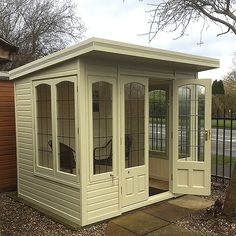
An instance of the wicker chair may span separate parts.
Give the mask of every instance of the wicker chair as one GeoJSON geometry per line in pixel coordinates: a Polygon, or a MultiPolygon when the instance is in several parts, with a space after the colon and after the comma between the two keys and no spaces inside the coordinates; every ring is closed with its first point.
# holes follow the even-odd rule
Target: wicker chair
{"type": "MultiPolygon", "coordinates": [[[[102,165],[106,166],[106,172],[108,166],[112,166],[112,139],[111,139],[103,146],[94,148],[93,153],[93,159],[94,173],[95,175],[95,171],[96,165],[102,165]],[[100,154],[101,152],[104,153],[103,158],[100,158],[100,154]]],[[[129,160],[131,146],[132,144],[131,136],[127,134],[126,136],[125,134],[125,160],[129,160]]]]}
{"type": "MultiPolygon", "coordinates": [[[[65,170],[63,169],[67,169],[69,170],[72,175],[73,173],[73,169],[77,168],[76,167],[75,156],[74,157],[75,152],[72,148],[65,144],[60,142],[59,144],[60,146],[60,169],[65,170]]],[[[52,150],[52,140],[50,140],[49,139],[48,144],[51,148],[52,150]]]]}

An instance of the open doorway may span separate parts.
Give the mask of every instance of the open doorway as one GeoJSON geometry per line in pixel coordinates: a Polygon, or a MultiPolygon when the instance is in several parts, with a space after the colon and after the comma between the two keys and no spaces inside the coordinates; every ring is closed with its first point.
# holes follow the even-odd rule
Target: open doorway
{"type": "Polygon", "coordinates": [[[169,133],[169,84],[167,83],[158,83],[150,81],[149,86],[149,197],[168,191],[169,191],[169,145],[168,143],[169,133]]]}

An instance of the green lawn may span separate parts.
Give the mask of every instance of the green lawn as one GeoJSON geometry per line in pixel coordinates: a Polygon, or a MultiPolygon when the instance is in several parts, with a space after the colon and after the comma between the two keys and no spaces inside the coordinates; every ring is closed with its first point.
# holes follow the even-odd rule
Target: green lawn
{"type": "MultiPolygon", "coordinates": [[[[225,163],[224,164],[230,164],[230,157],[228,156],[226,156],[225,155],[224,160],[223,159],[223,155],[218,155],[218,159],[217,162],[219,165],[223,165],[223,162],[225,163]]],[[[211,156],[212,160],[212,163],[216,163],[216,156],[215,154],[211,156]]],[[[232,157],[232,164],[236,162],[236,157],[232,157]]]]}
{"type": "MultiPolygon", "coordinates": [[[[218,125],[220,128],[224,127],[224,121],[223,119],[219,119],[218,121],[218,125]]],[[[229,120],[225,120],[225,127],[227,128],[231,128],[231,121],[229,120]]],[[[216,119],[212,119],[212,127],[216,127],[217,125],[217,121],[216,119]]],[[[233,128],[236,129],[236,120],[233,120],[232,125],[233,128]]]]}

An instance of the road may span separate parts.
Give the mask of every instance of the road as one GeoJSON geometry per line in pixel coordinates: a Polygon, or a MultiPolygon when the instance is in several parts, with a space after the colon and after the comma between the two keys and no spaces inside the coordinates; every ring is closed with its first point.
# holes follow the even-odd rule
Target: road
{"type": "MultiPolygon", "coordinates": [[[[223,129],[218,129],[218,148],[216,148],[217,140],[217,132],[215,128],[212,128],[212,138],[211,136],[212,144],[212,154],[216,154],[216,153],[218,149],[218,155],[223,155],[223,150],[225,154],[225,156],[230,156],[230,145],[231,141],[230,137],[231,137],[230,133],[230,129],[225,129],[225,145],[223,149],[223,145],[224,141],[223,129]]],[[[236,157],[236,130],[232,130],[232,157],[236,157]]]]}

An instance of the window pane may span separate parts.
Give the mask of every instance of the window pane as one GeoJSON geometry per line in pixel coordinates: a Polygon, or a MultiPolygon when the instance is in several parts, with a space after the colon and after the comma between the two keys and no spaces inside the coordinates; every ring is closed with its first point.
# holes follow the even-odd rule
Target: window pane
{"type": "Polygon", "coordinates": [[[93,174],[99,174],[109,172],[113,170],[113,166],[112,159],[113,158],[112,145],[113,132],[112,127],[113,122],[112,111],[112,85],[106,82],[97,82],[92,85],[93,120],[93,174]]]}
{"type": "Polygon", "coordinates": [[[65,81],[60,83],[56,85],[57,93],[57,141],[59,164],[59,170],[63,172],[67,172],[71,174],[75,174],[76,163],[75,142],[75,105],[74,86],[74,82],[65,81]]]}
{"type": "Polygon", "coordinates": [[[178,137],[178,153],[179,159],[189,161],[204,161],[204,136],[205,124],[204,120],[205,112],[205,87],[198,85],[186,85],[178,89],[179,106],[178,137]]]}
{"type": "Polygon", "coordinates": [[[167,147],[167,126],[168,122],[167,99],[167,92],[164,90],[154,90],[149,93],[149,149],[155,151],[157,151],[165,155],[166,155],[167,147]]]}
{"type": "Polygon", "coordinates": [[[144,165],[144,128],[145,94],[145,89],[144,85],[137,83],[130,83],[125,85],[125,167],[128,168],[137,166],[144,165]]]}
{"type": "Polygon", "coordinates": [[[50,148],[52,137],[52,127],[51,106],[51,89],[50,85],[42,84],[36,87],[36,100],[37,112],[36,116],[37,124],[37,139],[38,165],[44,167],[50,168],[52,169],[53,168],[52,149],[50,148]]]}

